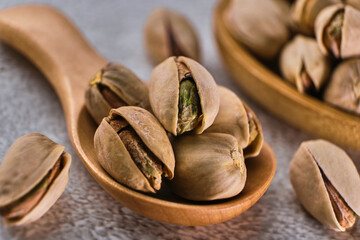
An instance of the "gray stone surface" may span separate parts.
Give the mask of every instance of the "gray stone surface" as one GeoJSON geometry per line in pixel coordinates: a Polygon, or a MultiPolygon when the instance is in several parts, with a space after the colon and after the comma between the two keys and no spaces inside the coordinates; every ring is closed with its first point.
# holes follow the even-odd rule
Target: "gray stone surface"
{"type": "MultiPolygon", "coordinates": [[[[344,233],[336,233],[325,228],[304,211],[300,205],[289,182],[288,169],[290,159],[302,141],[314,138],[290,126],[271,115],[248,98],[232,81],[220,62],[213,38],[211,18],[215,0],[181,1],[124,1],[102,1],[90,0],[86,1],[56,0],[49,1],[1,0],[0,9],[19,4],[34,2],[47,3],[58,8],[74,21],[94,47],[109,60],[124,64],[145,80],[149,79],[152,67],[145,55],[142,42],[142,28],[147,15],[156,7],[166,6],[185,14],[195,25],[201,38],[204,65],[214,76],[217,82],[228,87],[234,91],[250,105],[259,117],[264,129],[265,138],[273,148],[277,156],[278,166],[273,182],[263,197],[251,209],[229,221],[211,226],[197,227],[185,227],[166,224],[147,219],[121,205],[106,193],[87,172],[70,143],[67,133],[62,109],[55,93],[42,74],[26,59],[4,44],[0,44],[0,159],[2,159],[12,142],[21,136],[31,132],[39,132],[66,146],[66,150],[73,156],[70,181],[65,192],[45,216],[29,226],[8,228],[0,223],[0,239],[296,239],[360,239],[359,222],[351,231],[344,233]]],[[[360,151],[348,151],[359,169],[360,165],[360,151]]]]}

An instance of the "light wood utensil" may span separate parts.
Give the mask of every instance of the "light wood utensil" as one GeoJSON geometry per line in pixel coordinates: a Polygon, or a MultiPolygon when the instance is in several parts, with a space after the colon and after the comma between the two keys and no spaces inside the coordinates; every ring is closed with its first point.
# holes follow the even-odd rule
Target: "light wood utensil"
{"type": "Polygon", "coordinates": [[[214,12],[214,32],[219,52],[226,67],[240,87],[245,92],[265,108],[278,117],[296,127],[309,133],[329,140],[344,146],[360,149],[360,117],[335,108],[315,98],[300,93],[294,88],[288,84],[259,61],[243,46],[236,41],[227,29],[223,20],[223,14],[231,0],[220,0],[214,12]]]}
{"type": "Polygon", "coordinates": [[[261,153],[257,158],[247,160],[248,178],[245,188],[242,193],[237,196],[227,200],[212,202],[193,202],[184,200],[165,190],[156,195],[147,195],[132,190],[118,183],[107,174],[97,162],[93,147],[93,135],[97,127],[84,107],[84,96],[86,87],[93,75],[108,62],[94,50],[70,21],[59,12],[51,7],[40,5],[25,5],[7,9],[0,11],[0,39],[19,51],[31,60],[43,73],[55,89],[61,101],[64,111],[70,138],[83,163],[91,174],[103,188],[123,205],[146,217],[164,222],[185,225],[204,225],[218,223],[234,217],[251,207],[264,193],[270,184],[275,172],[276,160],[272,150],[266,142],[261,153]]]}

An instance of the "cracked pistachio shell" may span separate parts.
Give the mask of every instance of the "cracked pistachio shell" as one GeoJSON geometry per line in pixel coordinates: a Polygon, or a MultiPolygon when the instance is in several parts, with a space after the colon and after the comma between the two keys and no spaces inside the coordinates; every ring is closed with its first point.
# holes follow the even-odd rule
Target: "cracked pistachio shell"
{"type": "Polygon", "coordinates": [[[224,21],[226,24],[228,29],[236,40],[242,43],[259,56],[266,59],[274,58],[279,52],[282,47],[290,37],[290,33],[288,26],[290,22],[289,3],[282,0],[232,0],[224,15],[224,21]]]}
{"type": "Polygon", "coordinates": [[[249,124],[249,142],[247,146],[243,150],[245,158],[249,158],[258,156],[262,148],[264,140],[262,128],[259,120],[255,114],[250,107],[248,107],[243,101],[243,104],[247,113],[248,120],[249,124]]]}
{"type": "Polygon", "coordinates": [[[198,61],[200,60],[200,49],[198,37],[194,28],[190,22],[183,16],[173,11],[162,8],[158,8],[151,13],[146,22],[144,29],[144,41],[147,54],[154,64],[158,64],[171,56],[185,56],[198,61]]]}
{"type": "Polygon", "coordinates": [[[209,132],[218,133],[225,133],[229,134],[233,136],[237,139],[239,147],[243,149],[248,145],[249,141],[249,125],[246,111],[242,102],[238,96],[228,88],[218,85],[218,91],[220,98],[220,104],[219,111],[216,117],[214,122],[204,133],[211,133],[209,132]]]}
{"type": "Polygon", "coordinates": [[[112,108],[117,108],[121,106],[138,106],[150,110],[150,106],[148,94],[148,86],[141,80],[130,70],[121,64],[113,63],[109,63],[96,74],[86,90],[86,94],[85,96],[87,109],[98,125],[104,117],[108,116],[109,112],[112,108]]]}
{"type": "Polygon", "coordinates": [[[321,53],[316,41],[312,38],[311,38],[298,35],[284,47],[280,57],[280,69],[284,78],[297,87],[298,91],[302,93],[317,93],[326,82],[330,73],[331,63],[329,58],[321,53]]]}
{"type": "Polygon", "coordinates": [[[358,171],[350,158],[344,151],[335,145],[324,140],[303,141],[293,158],[290,164],[290,179],[297,196],[305,209],[319,221],[328,227],[337,231],[343,231],[345,230],[339,223],[337,219],[327,190],[324,181],[321,170],[349,207],[358,217],[360,213],[360,200],[359,196],[360,188],[360,179],[358,171]]]}
{"type": "Polygon", "coordinates": [[[3,218],[4,222],[9,225],[22,225],[30,223],[37,220],[47,212],[65,190],[68,180],[71,161],[71,156],[66,152],[64,152],[64,146],[57,144],[45,136],[37,133],[30,133],[16,140],[9,149],[4,158],[0,167],[0,208],[6,207],[15,202],[20,200],[34,189],[47,175],[60,158],[62,162],[62,167],[57,175],[50,184],[42,197],[30,211],[24,216],[20,218],[9,219],[3,218]]]}
{"type": "Polygon", "coordinates": [[[178,195],[186,199],[198,201],[204,201],[229,198],[234,196],[241,192],[244,187],[246,179],[246,168],[242,151],[238,146],[236,138],[230,135],[221,133],[208,133],[199,135],[183,135],[175,139],[174,151],[176,158],[175,178],[170,182],[172,191],[178,195]]]}
{"type": "Polygon", "coordinates": [[[178,68],[178,63],[184,64],[189,70],[196,86],[200,101],[201,113],[198,125],[192,130],[197,134],[201,133],[210,126],[214,121],[219,109],[220,101],[217,88],[215,81],[209,72],[201,65],[192,59],[185,57],[170,57],[153,69],[151,76],[149,90],[149,96],[152,109],[155,115],[163,125],[165,129],[174,135],[178,135],[177,131],[179,107],[179,90],[181,78],[178,68]]]}
{"type": "Polygon", "coordinates": [[[155,191],[139,168],[137,166],[119,136],[109,124],[110,120],[120,117],[126,120],[142,141],[146,146],[157,158],[164,166],[164,170],[167,174],[170,180],[174,175],[175,159],[172,147],[165,131],[155,117],[151,113],[144,109],[138,107],[126,106],[111,110],[109,117],[103,119],[95,133],[94,140],[94,145],[100,165],[118,182],[136,190],[155,193],[155,191]]]}
{"type": "Polygon", "coordinates": [[[341,63],[334,71],[329,83],[324,91],[323,97],[324,101],[348,111],[360,115],[360,59],[350,59],[341,63]]]}
{"type": "MultiPolygon", "coordinates": [[[[360,35],[360,10],[348,5],[336,4],[337,5],[332,5],[325,8],[320,12],[316,20],[315,24],[315,28],[316,38],[321,51],[325,54],[330,54],[337,58],[347,58],[360,55],[360,44],[358,43],[360,35]],[[327,28],[334,18],[340,12],[344,12],[344,16],[341,25],[341,35],[339,39],[340,42],[337,48],[339,50],[328,49],[324,41],[326,33],[327,28]]],[[[331,44],[334,45],[335,43],[331,44]]]]}
{"type": "Polygon", "coordinates": [[[299,30],[303,33],[309,35],[314,35],[314,26],[316,18],[320,11],[324,8],[330,5],[338,3],[341,3],[341,0],[296,0],[293,5],[291,13],[292,20],[294,21],[297,28],[299,30]]]}

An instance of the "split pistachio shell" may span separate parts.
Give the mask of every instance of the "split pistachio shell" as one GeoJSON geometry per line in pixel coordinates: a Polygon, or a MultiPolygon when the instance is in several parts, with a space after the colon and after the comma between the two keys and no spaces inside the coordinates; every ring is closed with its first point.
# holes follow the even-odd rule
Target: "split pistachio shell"
{"type": "Polygon", "coordinates": [[[358,195],[360,191],[360,178],[356,168],[349,156],[341,149],[335,145],[324,140],[315,140],[311,141],[303,142],[294,156],[290,166],[290,180],[300,201],[307,211],[322,223],[328,227],[337,231],[344,231],[355,223],[356,215],[360,216],[360,199],[358,195]]]}
{"type": "Polygon", "coordinates": [[[242,149],[248,146],[249,140],[249,125],[246,111],[242,102],[238,96],[233,92],[225,87],[221,86],[218,86],[218,91],[220,98],[220,105],[218,114],[215,119],[214,123],[204,132],[209,134],[210,132],[217,133],[226,133],[232,135],[237,139],[239,147],[242,149]]]}
{"type": "Polygon", "coordinates": [[[176,159],[175,178],[170,182],[172,191],[178,195],[186,199],[198,201],[204,201],[229,198],[234,196],[241,192],[244,187],[246,179],[246,168],[242,152],[237,143],[236,138],[230,135],[221,133],[207,133],[199,135],[184,135],[176,138],[174,148],[176,159]]]}
{"type": "Polygon", "coordinates": [[[254,157],[258,156],[262,148],[264,139],[263,137],[263,133],[262,128],[260,122],[254,112],[243,102],[247,115],[249,126],[249,141],[247,146],[245,147],[244,152],[244,157],[247,158],[254,157]]]}
{"type": "Polygon", "coordinates": [[[64,152],[64,147],[52,141],[45,136],[37,133],[32,133],[22,137],[15,141],[6,154],[0,167],[0,215],[4,214],[10,216],[17,216],[15,217],[4,217],[3,220],[7,225],[23,225],[35,221],[45,214],[61,195],[64,191],[68,182],[71,157],[68,153],[64,152]],[[56,172],[53,171],[56,166],[56,172]]]}
{"type": "Polygon", "coordinates": [[[341,3],[341,0],[296,0],[293,5],[291,13],[292,18],[298,30],[299,30],[303,33],[309,35],[314,35],[314,26],[316,18],[320,11],[324,8],[330,5],[334,4],[341,3]]]}
{"type": "Polygon", "coordinates": [[[229,31],[231,32],[235,39],[242,43],[259,56],[268,59],[274,58],[279,52],[282,47],[290,37],[290,33],[288,26],[290,22],[289,9],[289,3],[282,0],[232,0],[224,16],[225,17],[224,21],[227,25],[229,31]]]}
{"type": "Polygon", "coordinates": [[[331,64],[330,59],[322,54],[315,39],[298,35],[284,47],[280,57],[280,69],[285,79],[297,87],[298,91],[302,93],[316,94],[326,82],[330,73],[331,64]]]}
{"type": "MultiPolygon", "coordinates": [[[[216,84],[210,73],[201,65],[192,59],[184,57],[170,57],[156,67],[151,74],[149,89],[149,94],[151,106],[154,113],[166,130],[176,136],[181,134],[186,131],[193,131],[197,134],[200,134],[212,124],[218,112],[220,102],[216,84]],[[196,86],[193,87],[189,86],[188,90],[181,91],[183,82],[188,80],[196,86]],[[194,113],[196,117],[194,118],[194,113]]],[[[184,84],[183,88],[188,88],[184,84]]]]}
{"type": "Polygon", "coordinates": [[[360,59],[351,59],[343,62],[335,69],[329,83],[324,92],[323,97],[324,101],[351,112],[360,115],[360,59]]]}
{"type": "Polygon", "coordinates": [[[142,81],[130,70],[121,64],[109,63],[96,74],[86,90],[86,105],[87,109],[98,125],[104,117],[108,116],[109,112],[112,108],[117,108],[123,106],[138,106],[150,110],[150,106],[148,94],[148,86],[142,81]]]}
{"type": "MultiPolygon", "coordinates": [[[[150,179],[145,176],[145,171],[149,170],[153,171],[154,162],[159,163],[162,171],[160,174],[160,182],[162,174],[171,179],[174,177],[174,169],[175,163],[173,151],[165,130],[162,127],[155,117],[150,113],[144,109],[137,107],[127,106],[111,110],[109,117],[103,119],[95,133],[94,140],[94,145],[100,165],[116,180],[120,183],[125,185],[133,189],[145,192],[154,192],[157,190],[150,184],[151,176],[150,179]],[[116,129],[112,126],[112,122],[118,119],[123,120],[128,125],[125,130],[134,131],[135,139],[121,138],[120,134],[123,129],[116,129]],[[137,147],[137,149],[132,148],[137,147]]],[[[148,174],[152,175],[152,171],[148,174]]]]}
{"type": "Polygon", "coordinates": [[[198,61],[200,60],[200,48],[197,34],[191,23],[183,16],[173,11],[159,7],[150,14],[144,28],[144,37],[145,47],[148,54],[153,63],[157,64],[172,56],[185,56],[198,61]]]}
{"type": "Polygon", "coordinates": [[[337,58],[347,58],[360,55],[360,45],[358,42],[360,35],[360,15],[360,11],[349,5],[336,4],[338,5],[332,5],[325,8],[320,12],[316,20],[315,25],[316,38],[321,51],[325,54],[331,54],[337,58]]]}

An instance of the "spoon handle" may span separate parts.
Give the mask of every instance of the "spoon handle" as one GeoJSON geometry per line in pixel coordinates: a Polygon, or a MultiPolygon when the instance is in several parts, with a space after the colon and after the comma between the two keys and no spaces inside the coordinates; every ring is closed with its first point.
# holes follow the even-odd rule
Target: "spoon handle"
{"type": "Polygon", "coordinates": [[[75,26],[62,14],[53,8],[48,6],[40,5],[23,5],[6,9],[0,11],[0,39],[19,51],[33,62],[43,73],[54,88],[62,103],[69,128],[72,124],[70,120],[76,116],[84,104],[84,91],[91,78],[100,68],[106,64],[106,60],[99,55],[90,45],[75,26]]]}

